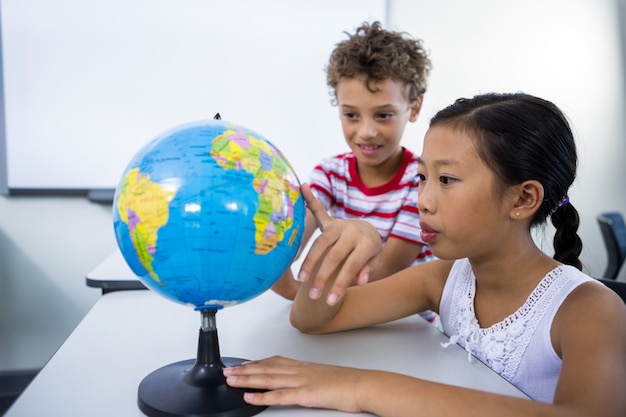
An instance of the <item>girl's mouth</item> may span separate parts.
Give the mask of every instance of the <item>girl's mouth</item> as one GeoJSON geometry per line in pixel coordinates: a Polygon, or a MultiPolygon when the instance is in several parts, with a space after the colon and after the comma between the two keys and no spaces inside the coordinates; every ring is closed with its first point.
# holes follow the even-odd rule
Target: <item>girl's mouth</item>
{"type": "Polygon", "coordinates": [[[421,239],[426,243],[429,244],[434,240],[435,240],[439,233],[424,227],[421,230],[420,235],[421,239]]]}

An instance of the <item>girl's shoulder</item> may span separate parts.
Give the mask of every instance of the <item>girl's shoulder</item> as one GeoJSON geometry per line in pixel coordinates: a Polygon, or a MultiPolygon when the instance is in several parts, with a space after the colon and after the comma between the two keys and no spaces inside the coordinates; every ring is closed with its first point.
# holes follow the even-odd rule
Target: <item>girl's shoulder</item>
{"type": "Polygon", "coordinates": [[[574,285],[559,307],[554,320],[554,329],[569,329],[575,332],[593,332],[595,327],[600,323],[607,326],[617,326],[626,330],[626,305],[617,293],[599,281],[570,266],[561,267],[570,277],[574,285]],[[590,326],[586,330],[585,322],[590,326]]]}

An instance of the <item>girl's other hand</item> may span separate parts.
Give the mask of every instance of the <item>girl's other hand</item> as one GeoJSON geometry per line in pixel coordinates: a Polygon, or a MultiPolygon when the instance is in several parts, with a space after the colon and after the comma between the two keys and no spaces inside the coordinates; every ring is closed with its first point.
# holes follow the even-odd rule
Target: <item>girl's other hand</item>
{"type": "Polygon", "coordinates": [[[305,362],[276,356],[268,359],[248,362],[240,366],[223,369],[228,385],[239,388],[251,388],[269,390],[265,392],[244,393],[244,401],[254,405],[298,405],[306,407],[334,409],[347,412],[360,412],[357,406],[357,384],[360,373],[367,372],[358,369],[305,362]]]}

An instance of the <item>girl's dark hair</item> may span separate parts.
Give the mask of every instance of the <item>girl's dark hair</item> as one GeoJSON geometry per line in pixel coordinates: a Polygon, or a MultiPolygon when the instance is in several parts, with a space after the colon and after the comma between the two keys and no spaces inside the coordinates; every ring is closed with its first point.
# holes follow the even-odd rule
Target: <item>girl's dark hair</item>
{"type": "Polygon", "coordinates": [[[582,242],[577,233],[579,222],[578,212],[570,202],[567,193],[575,178],[577,165],[576,147],[572,131],[564,114],[551,102],[524,93],[504,94],[491,93],[477,96],[470,99],[463,98],[439,112],[431,119],[430,126],[445,125],[461,130],[475,139],[478,154],[493,171],[500,182],[498,192],[502,192],[506,186],[516,185],[528,180],[535,180],[541,183],[544,189],[544,200],[531,221],[531,226],[542,225],[549,215],[556,230],[553,242],[556,260],[583,269],[579,257],[582,250],[582,242]]]}

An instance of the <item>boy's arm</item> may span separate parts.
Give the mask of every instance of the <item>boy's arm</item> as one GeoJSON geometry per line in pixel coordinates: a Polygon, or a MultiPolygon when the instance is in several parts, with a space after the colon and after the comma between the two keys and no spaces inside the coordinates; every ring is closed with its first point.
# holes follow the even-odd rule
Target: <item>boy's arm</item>
{"type": "MultiPolygon", "coordinates": [[[[290,265],[280,279],[272,286],[272,290],[286,299],[293,300],[301,285],[300,281],[295,280],[291,267],[290,265]]],[[[306,211],[304,235],[298,252],[295,258],[296,260],[301,256],[302,252],[307,245],[311,237],[318,228],[317,222],[311,211],[307,207],[306,211]]]]}
{"type": "Polygon", "coordinates": [[[398,238],[390,237],[384,245],[382,253],[382,267],[374,274],[370,275],[370,282],[373,281],[385,278],[410,266],[416,258],[423,248],[422,244],[411,242],[398,238]]]}
{"type": "Polygon", "coordinates": [[[299,289],[301,285],[300,282],[295,280],[292,272],[290,267],[288,267],[284,274],[281,277],[271,288],[272,290],[286,299],[293,300],[299,289]]]}

